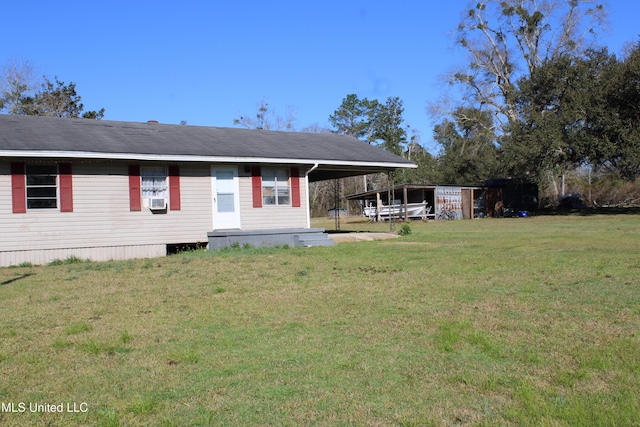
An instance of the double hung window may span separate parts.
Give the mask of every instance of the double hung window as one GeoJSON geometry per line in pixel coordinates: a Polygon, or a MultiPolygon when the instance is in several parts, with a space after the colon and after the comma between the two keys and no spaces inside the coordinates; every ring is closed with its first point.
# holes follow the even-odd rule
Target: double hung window
{"type": "Polygon", "coordinates": [[[27,209],[54,209],[58,207],[58,170],[57,165],[35,164],[27,164],[25,169],[26,181],[26,199],[27,209]]]}
{"type": "Polygon", "coordinates": [[[289,170],[285,168],[262,168],[262,187],[263,205],[290,205],[290,193],[289,170]]]}
{"type": "Polygon", "coordinates": [[[145,206],[151,208],[162,205],[163,206],[167,199],[167,176],[165,168],[159,167],[143,167],[141,170],[141,191],[145,206]]]}
{"type": "Polygon", "coordinates": [[[129,178],[129,193],[130,211],[141,211],[143,206],[144,207],[157,212],[160,211],[166,213],[168,210],[177,211],[181,210],[180,184],[180,170],[178,165],[158,166],[142,166],[135,164],[128,166],[129,178]]]}

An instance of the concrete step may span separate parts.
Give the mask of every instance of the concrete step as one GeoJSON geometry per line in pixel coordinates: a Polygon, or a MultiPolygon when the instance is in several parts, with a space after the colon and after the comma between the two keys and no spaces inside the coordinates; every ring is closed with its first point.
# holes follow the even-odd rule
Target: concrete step
{"type": "Polygon", "coordinates": [[[299,247],[326,246],[334,245],[334,241],[328,237],[327,233],[315,233],[313,234],[309,234],[302,236],[298,235],[294,236],[294,246],[299,247]]]}

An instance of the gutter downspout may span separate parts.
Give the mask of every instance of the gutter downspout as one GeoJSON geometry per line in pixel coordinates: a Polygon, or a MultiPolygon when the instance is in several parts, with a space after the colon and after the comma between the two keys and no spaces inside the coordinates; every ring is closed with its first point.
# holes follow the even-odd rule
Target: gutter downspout
{"type": "Polygon", "coordinates": [[[309,174],[317,168],[319,167],[319,163],[315,163],[313,167],[311,169],[307,170],[305,174],[306,196],[306,207],[307,213],[306,211],[307,219],[307,228],[311,228],[310,217],[310,199],[309,194],[310,196],[309,189],[309,174]]]}

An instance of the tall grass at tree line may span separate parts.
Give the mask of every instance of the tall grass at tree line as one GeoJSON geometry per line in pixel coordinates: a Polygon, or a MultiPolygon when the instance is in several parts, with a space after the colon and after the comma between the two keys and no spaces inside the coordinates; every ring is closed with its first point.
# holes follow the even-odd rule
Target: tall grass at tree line
{"type": "MultiPolygon", "coordinates": [[[[419,223],[411,223],[411,233],[394,240],[340,244],[334,247],[261,249],[237,248],[216,253],[197,251],[156,259],[115,262],[76,262],[0,269],[0,402],[88,403],[87,413],[0,413],[0,426],[55,426],[352,425],[445,426],[472,425],[637,425],[640,407],[640,215],[598,215],[419,223]]],[[[357,224],[360,229],[384,231],[387,224],[357,224]]]]}

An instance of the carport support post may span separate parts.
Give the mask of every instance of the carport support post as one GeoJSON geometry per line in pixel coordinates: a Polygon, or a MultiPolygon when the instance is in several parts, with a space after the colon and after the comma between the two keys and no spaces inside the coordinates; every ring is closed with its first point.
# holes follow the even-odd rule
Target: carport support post
{"type": "Polygon", "coordinates": [[[395,232],[395,218],[394,205],[393,203],[395,198],[394,179],[394,171],[389,171],[388,174],[388,180],[389,184],[388,193],[388,199],[389,213],[390,215],[389,220],[389,224],[390,232],[395,232]]]}
{"type": "Polygon", "coordinates": [[[408,214],[408,191],[406,186],[404,186],[403,191],[404,212],[404,221],[407,222],[408,222],[409,219],[408,214]]]}
{"type": "Polygon", "coordinates": [[[334,180],[334,215],[335,231],[340,231],[340,209],[341,205],[340,194],[340,188],[341,180],[338,178],[334,180]]]}
{"type": "Polygon", "coordinates": [[[378,191],[376,194],[376,215],[377,217],[376,219],[379,223],[381,220],[381,201],[380,194],[378,191]]]}

